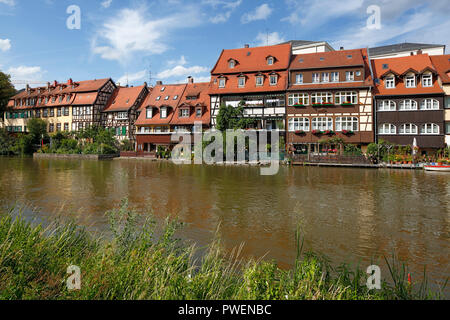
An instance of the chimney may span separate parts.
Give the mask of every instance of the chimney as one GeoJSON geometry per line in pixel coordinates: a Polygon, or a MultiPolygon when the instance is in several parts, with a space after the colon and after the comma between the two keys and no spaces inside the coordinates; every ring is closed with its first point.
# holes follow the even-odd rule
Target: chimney
{"type": "Polygon", "coordinates": [[[156,81],[156,85],[161,85],[164,83],[161,81],[156,81]]]}
{"type": "Polygon", "coordinates": [[[50,82],[47,82],[47,90],[50,91],[50,82]]]}
{"type": "Polygon", "coordinates": [[[413,56],[414,56],[414,52],[411,52],[410,55],[413,56]]]}
{"type": "Polygon", "coordinates": [[[340,48],[341,51],[345,49],[344,48],[342,45],[340,48]]]}
{"type": "Polygon", "coordinates": [[[58,84],[57,80],[54,80],[54,86],[56,87],[58,84]]]}
{"type": "Polygon", "coordinates": [[[30,91],[30,87],[27,83],[26,85],[26,91],[29,92],[30,91]]]}
{"type": "Polygon", "coordinates": [[[423,54],[423,53],[422,49],[419,49],[417,53],[419,55],[423,54]]]}
{"type": "Polygon", "coordinates": [[[245,44],[244,47],[245,48],[249,48],[249,44],[245,44]]]}
{"type": "Polygon", "coordinates": [[[188,78],[188,83],[191,84],[195,83],[194,82],[194,78],[192,76],[188,76],[187,80],[188,78]]]}
{"type": "Polygon", "coordinates": [[[73,80],[70,78],[67,83],[69,84],[67,85],[72,85],[73,84],[73,80]]]}

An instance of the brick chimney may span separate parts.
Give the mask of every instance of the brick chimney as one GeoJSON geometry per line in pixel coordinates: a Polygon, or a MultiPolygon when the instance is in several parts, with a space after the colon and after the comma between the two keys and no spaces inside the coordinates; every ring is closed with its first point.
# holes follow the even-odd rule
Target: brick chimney
{"type": "Polygon", "coordinates": [[[419,55],[423,54],[423,53],[422,49],[419,49],[417,53],[419,55]]]}
{"type": "Polygon", "coordinates": [[[52,84],[56,87],[58,84],[57,80],[54,80],[54,84],[52,84]]]}
{"type": "Polygon", "coordinates": [[[161,81],[156,81],[156,85],[163,85],[163,82],[161,81]]]}
{"type": "Polygon", "coordinates": [[[344,48],[342,45],[340,48],[341,51],[345,49],[344,48]]]}
{"type": "Polygon", "coordinates": [[[244,47],[245,48],[249,48],[249,44],[245,44],[244,47]]]}
{"type": "Polygon", "coordinates": [[[188,83],[191,84],[195,83],[194,82],[194,78],[192,76],[188,76],[187,80],[188,78],[188,83]]]}
{"type": "Polygon", "coordinates": [[[73,80],[70,78],[67,83],[69,84],[67,85],[72,85],[73,84],[73,80]]]}

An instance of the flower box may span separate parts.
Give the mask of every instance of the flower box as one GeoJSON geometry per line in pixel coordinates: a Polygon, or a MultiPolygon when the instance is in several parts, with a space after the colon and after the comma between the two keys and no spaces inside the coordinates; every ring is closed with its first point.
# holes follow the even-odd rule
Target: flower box
{"type": "Polygon", "coordinates": [[[345,102],[340,105],[342,106],[353,106],[354,104],[350,102],[345,102]]]}
{"type": "Polygon", "coordinates": [[[315,103],[314,102],[313,107],[332,107],[335,105],[332,103],[328,103],[325,102],[321,103],[315,103]]]}
{"type": "Polygon", "coordinates": [[[306,106],[302,104],[296,104],[292,106],[296,108],[302,108],[306,106]]]}
{"type": "Polygon", "coordinates": [[[305,134],[305,131],[302,130],[298,130],[294,132],[296,133],[294,134],[301,135],[305,134]]]}
{"type": "Polygon", "coordinates": [[[323,132],[319,130],[313,130],[312,133],[314,135],[319,135],[323,134],[323,132]]]}
{"type": "Polygon", "coordinates": [[[355,133],[353,131],[349,130],[344,130],[343,129],[342,134],[349,136],[349,135],[353,135],[355,133]]]}
{"type": "Polygon", "coordinates": [[[325,135],[331,136],[335,135],[335,132],[332,130],[326,130],[325,133],[325,135]]]}

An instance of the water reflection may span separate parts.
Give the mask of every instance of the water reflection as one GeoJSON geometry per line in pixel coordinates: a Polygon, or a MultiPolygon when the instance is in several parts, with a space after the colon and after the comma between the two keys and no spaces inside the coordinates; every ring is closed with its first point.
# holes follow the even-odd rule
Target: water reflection
{"type": "Polygon", "coordinates": [[[59,211],[76,215],[82,224],[101,229],[106,225],[104,212],[117,206],[123,197],[128,197],[130,204],[143,211],[153,211],[157,217],[164,218],[168,215],[177,216],[188,225],[182,235],[204,246],[211,241],[219,224],[223,242],[229,249],[245,242],[244,255],[260,257],[267,254],[267,258],[277,260],[282,267],[291,266],[295,256],[295,229],[300,225],[304,236],[306,248],[322,252],[337,262],[346,261],[366,263],[396,251],[402,259],[407,259],[416,272],[421,272],[425,264],[432,278],[438,280],[449,276],[450,174],[424,172],[302,167],[289,168],[283,167],[277,176],[259,176],[259,168],[247,167],[175,166],[168,163],[152,163],[144,161],[66,161],[0,158],[0,204],[6,206],[16,203],[38,206],[40,218],[47,218],[59,211]]]}

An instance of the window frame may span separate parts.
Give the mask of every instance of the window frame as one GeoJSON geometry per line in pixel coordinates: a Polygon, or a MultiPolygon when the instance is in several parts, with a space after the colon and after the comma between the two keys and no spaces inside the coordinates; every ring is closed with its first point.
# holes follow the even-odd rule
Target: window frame
{"type": "Polygon", "coordinates": [[[336,117],[335,122],[335,124],[336,132],[349,131],[358,132],[359,130],[359,121],[358,117],[350,116],[339,116],[341,117],[336,117]]]}
{"type": "Polygon", "coordinates": [[[427,124],[422,124],[420,128],[420,134],[423,135],[440,135],[440,128],[438,124],[432,123],[425,123],[427,124]],[[431,127],[431,132],[429,133],[428,134],[427,130],[430,125],[431,127]],[[437,132],[434,132],[434,129],[437,128],[437,132]]]}
{"type": "Polygon", "coordinates": [[[293,117],[288,119],[288,131],[291,132],[302,131],[306,132],[310,132],[311,130],[311,123],[309,118],[305,117],[293,117]]]}
{"type": "Polygon", "coordinates": [[[433,98],[425,98],[427,99],[423,99],[420,104],[420,110],[425,111],[434,110],[438,110],[440,109],[440,105],[439,101],[433,98]],[[432,107],[428,108],[428,106],[429,104],[426,102],[431,102],[430,105],[432,107]],[[433,107],[436,105],[438,107],[433,107]],[[424,108],[424,104],[426,104],[425,106],[424,108]]]}
{"type": "Polygon", "coordinates": [[[417,135],[419,131],[418,126],[412,123],[404,123],[399,126],[398,134],[401,135],[417,135]],[[406,132],[408,130],[411,132],[406,132]],[[414,129],[416,130],[413,130],[414,129]]]}
{"type": "Polygon", "coordinates": [[[400,102],[398,110],[401,111],[417,111],[418,109],[418,104],[416,100],[410,99],[405,99],[400,102]],[[411,106],[410,108],[406,108],[407,105],[406,102],[410,102],[410,104],[407,104],[411,106]],[[402,106],[403,104],[403,108],[402,106]]]}
{"type": "Polygon", "coordinates": [[[396,135],[397,133],[397,128],[394,124],[390,123],[382,123],[378,128],[378,135],[396,135]],[[389,126],[389,132],[386,132],[386,126],[389,126]],[[393,130],[395,132],[392,132],[392,128],[393,130]]]}
{"type": "Polygon", "coordinates": [[[397,111],[397,104],[395,101],[391,100],[380,100],[382,101],[378,101],[377,106],[377,112],[390,112],[397,111]],[[386,108],[386,103],[389,103],[389,109],[386,108]],[[380,108],[380,105],[384,106],[382,107],[384,108],[380,108]],[[393,108],[392,110],[392,106],[393,104],[393,108]]]}
{"type": "Polygon", "coordinates": [[[316,130],[321,131],[333,130],[334,128],[333,118],[331,117],[313,117],[311,121],[311,127],[312,131],[316,130]]]}

